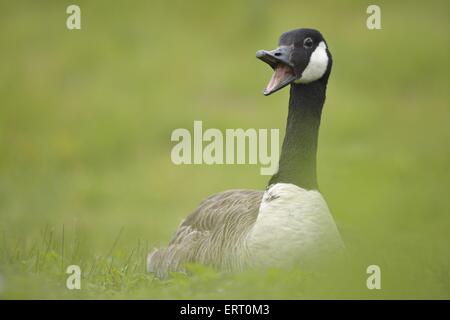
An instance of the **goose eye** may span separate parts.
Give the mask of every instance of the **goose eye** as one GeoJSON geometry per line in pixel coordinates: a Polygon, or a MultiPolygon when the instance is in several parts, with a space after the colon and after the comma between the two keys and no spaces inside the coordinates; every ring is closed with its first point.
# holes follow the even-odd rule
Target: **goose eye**
{"type": "Polygon", "coordinates": [[[313,45],[313,40],[310,38],[306,38],[303,43],[303,46],[308,49],[312,47],[313,45]]]}

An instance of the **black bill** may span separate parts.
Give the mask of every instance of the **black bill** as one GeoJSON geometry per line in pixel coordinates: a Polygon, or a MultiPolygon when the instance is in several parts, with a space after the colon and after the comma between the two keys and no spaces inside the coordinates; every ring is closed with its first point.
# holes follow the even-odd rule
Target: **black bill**
{"type": "Polygon", "coordinates": [[[281,89],[294,81],[296,77],[294,70],[289,60],[292,47],[288,46],[280,46],[280,47],[272,51],[261,50],[256,53],[256,57],[270,65],[274,69],[274,73],[271,78],[263,93],[267,96],[281,89]]]}

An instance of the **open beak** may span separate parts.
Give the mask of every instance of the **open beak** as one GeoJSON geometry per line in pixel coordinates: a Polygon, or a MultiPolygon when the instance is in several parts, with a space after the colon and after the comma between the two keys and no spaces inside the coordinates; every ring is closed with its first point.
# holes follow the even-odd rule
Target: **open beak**
{"type": "Polygon", "coordinates": [[[276,49],[272,51],[261,50],[256,53],[256,57],[269,65],[275,70],[270,80],[263,93],[267,96],[281,89],[294,81],[296,77],[292,64],[289,59],[292,51],[292,46],[281,46],[276,49]]]}

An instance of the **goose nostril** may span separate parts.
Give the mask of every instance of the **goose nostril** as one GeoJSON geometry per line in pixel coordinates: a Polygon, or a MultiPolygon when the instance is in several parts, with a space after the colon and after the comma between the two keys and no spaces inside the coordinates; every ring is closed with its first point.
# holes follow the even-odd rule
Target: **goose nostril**
{"type": "Polygon", "coordinates": [[[275,53],[274,55],[278,57],[279,56],[281,56],[281,53],[279,52],[275,53]]]}

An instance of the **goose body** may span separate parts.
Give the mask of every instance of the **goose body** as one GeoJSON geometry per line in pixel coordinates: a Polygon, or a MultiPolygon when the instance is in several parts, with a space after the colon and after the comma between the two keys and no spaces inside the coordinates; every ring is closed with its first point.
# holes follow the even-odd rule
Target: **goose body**
{"type": "Polygon", "coordinates": [[[224,271],[242,270],[251,267],[286,266],[297,264],[304,266],[317,263],[343,250],[344,246],[333,218],[324,199],[318,190],[316,175],[316,160],[318,133],[322,108],[325,100],[326,85],[331,69],[331,55],[321,34],[314,29],[297,29],[284,33],[280,38],[279,47],[272,51],[257,51],[257,57],[268,64],[274,69],[274,74],[263,94],[269,95],[291,84],[287,127],[279,163],[279,170],[271,179],[265,191],[255,190],[231,190],[213,195],[204,200],[181,224],[167,247],[152,250],[147,257],[147,269],[161,278],[166,277],[170,271],[184,271],[185,263],[194,262],[209,265],[224,271]]]}
{"type": "Polygon", "coordinates": [[[310,265],[327,257],[333,256],[344,248],[336,226],[324,198],[317,190],[306,190],[293,184],[279,183],[273,185],[264,193],[257,218],[247,236],[244,245],[248,251],[250,265],[257,267],[280,267],[292,265],[297,263],[303,266],[310,265]]]}

